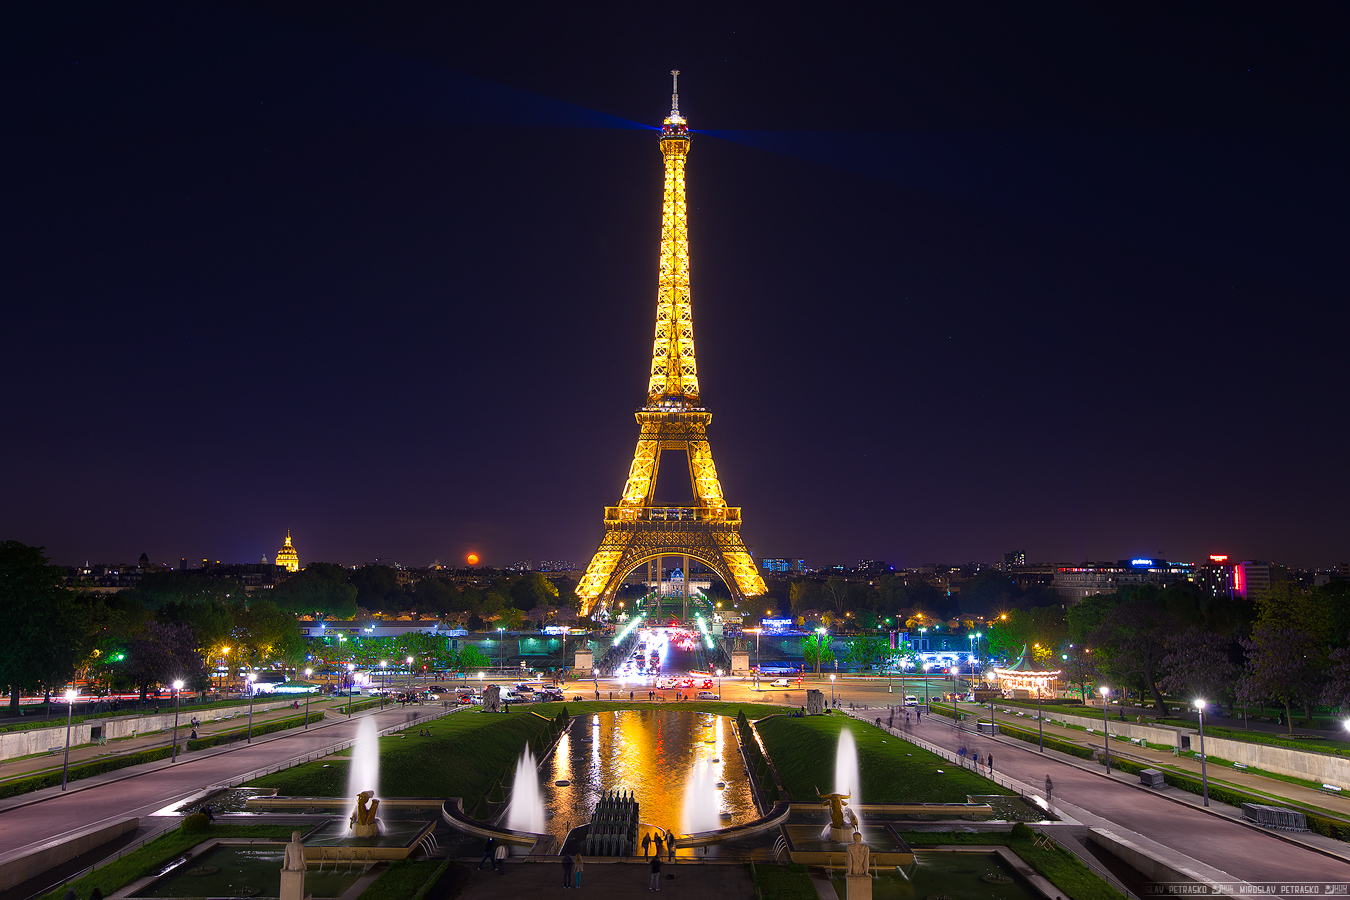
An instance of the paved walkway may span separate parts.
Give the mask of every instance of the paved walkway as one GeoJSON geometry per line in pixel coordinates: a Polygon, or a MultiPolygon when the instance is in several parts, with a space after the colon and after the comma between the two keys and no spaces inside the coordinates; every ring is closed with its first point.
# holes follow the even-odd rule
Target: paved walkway
{"type": "MultiPolygon", "coordinates": [[[[1206,767],[1211,782],[1220,781],[1327,810],[1350,819],[1350,797],[1332,795],[1319,790],[1223,765],[1212,764],[1206,767]]],[[[1177,768],[1193,774],[1198,778],[1201,774],[1201,762],[1193,758],[1113,739],[1110,745],[1112,754],[1150,765],[1177,768]]],[[[1046,722],[1045,736],[1096,749],[1103,747],[1103,735],[1099,732],[1092,734],[1046,722]]],[[[995,720],[1035,733],[1038,726],[1034,711],[1024,717],[1005,713],[995,706],[995,720]]],[[[989,712],[987,706],[979,709],[979,720],[988,722],[989,712]]],[[[962,705],[962,711],[974,714],[975,707],[962,705]]],[[[1198,744],[1193,738],[1192,747],[1198,749],[1198,744]]]]}
{"type": "Polygon", "coordinates": [[[306,729],[292,729],[257,739],[250,745],[238,743],[180,756],[178,764],[163,761],[137,766],[72,783],[64,795],[55,787],[0,801],[0,861],[8,854],[99,822],[130,816],[146,817],[211,785],[353,740],[362,721],[371,717],[380,730],[410,723],[410,716],[421,718],[446,712],[440,706],[427,706],[368,711],[306,729]]]}
{"type": "MultiPolygon", "coordinates": [[[[587,861],[583,872],[581,889],[563,893],[560,863],[507,862],[504,874],[499,875],[486,868],[479,870],[470,865],[471,878],[459,896],[463,900],[499,900],[503,897],[549,897],[602,900],[630,900],[639,894],[648,892],[650,881],[649,864],[641,862],[599,864],[587,861]]],[[[710,900],[756,900],[755,890],[747,865],[663,864],[660,881],[662,898],[706,898],[710,900]]]]}

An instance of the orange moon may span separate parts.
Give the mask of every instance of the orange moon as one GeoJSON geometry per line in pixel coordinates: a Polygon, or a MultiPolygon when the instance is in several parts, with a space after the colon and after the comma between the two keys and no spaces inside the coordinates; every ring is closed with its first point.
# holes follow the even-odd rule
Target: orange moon
{"type": "Polygon", "coordinates": [[[467,556],[466,560],[469,565],[476,565],[479,561],[479,556],[475,553],[471,553],[467,556]]]}

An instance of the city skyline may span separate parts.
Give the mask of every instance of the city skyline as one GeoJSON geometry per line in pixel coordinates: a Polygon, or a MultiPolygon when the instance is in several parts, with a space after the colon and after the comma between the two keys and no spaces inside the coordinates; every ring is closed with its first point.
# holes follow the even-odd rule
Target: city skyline
{"type": "Polygon", "coordinates": [[[602,534],[597,515],[624,483],[643,374],[660,219],[656,140],[674,66],[699,144],[689,159],[690,248],[704,397],[714,413],[720,477],[747,514],[745,540],[760,558],[790,553],[823,562],[997,560],[1013,546],[1046,563],[1153,556],[1200,561],[1215,553],[1309,568],[1345,562],[1344,417],[1339,415],[1346,179],[1337,157],[1344,123],[1328,116],[1345,79],[1324,69],[1337,24],[1312,11],[1272,11],[1259,23],[1075,11],[1049,24],[992,8],[976,26],[935,11],[893,11],[808,25],[735,14],[670,21],[639,11],[599,27],[549,12],[522,26],[489,12],[392,11],[377,30],[335,12],[229,6],[93,11],[76,26],[43,9],[9,11],[10,61],[31,88],[9,100],[17,164],[6,293],[20,299],[0,345],[0,370],[13,385],[0,530],[64,563],[272,557],[289,527],[304,560],[512,561],[543,554],[584,562],[602,534]]]}

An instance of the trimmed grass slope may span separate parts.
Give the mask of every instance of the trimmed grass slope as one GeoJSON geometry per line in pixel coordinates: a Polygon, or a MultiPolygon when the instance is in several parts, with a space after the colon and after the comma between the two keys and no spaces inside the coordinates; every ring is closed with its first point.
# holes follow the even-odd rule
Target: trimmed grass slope
{"type": "Polygon", "coordinates": [[[857,745],[863,803],[963,803],[970,794],[1009,794],[997,784],[863,722],[835,714],[800,718],[772,717],[756,724],[769,754],[793,801],[815,800],[817,787],[823,792],[833,791],[835,758],[840,732],[846,727],[851,729],[857,745]]]}

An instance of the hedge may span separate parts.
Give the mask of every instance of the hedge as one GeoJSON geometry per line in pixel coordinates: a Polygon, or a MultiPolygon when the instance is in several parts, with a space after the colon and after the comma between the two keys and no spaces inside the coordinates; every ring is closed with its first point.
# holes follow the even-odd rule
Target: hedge
{"type": "MultiPolygon", "coordinates": [[[[72,781],[79,780],[119,769],[168,758],[173,750],[170,746],[103,759],[70,767],[67,780],[72,781]]],[[[62,779],[61,771],[53,771],[47,773],[0,783],[0,799],[59,785],[62,779]]]]}
{"type": "MultiPolygon", "coordinates": [[[[252,734],[258,736],[272,733],[322,721],[326,714],[318,711],[307,716],[294,717],[262,723],[253,727],[252,734]]],[[[186,751],[195,751],[247,739],[250,730],[245,728],[187,741],[186,751]]]]}
{"type": "MultiPolygon", "coordinates": [[[[1095,752],[1093,748],[1061,740],[1047,735],[1044,740],[1045,747],[1083,759],[1091,759],[1095,752]]],[[[1039,732],[1027,731],[999,722],[1000,733],[1019,740],[1039,745],[1040,741],[1039,732]]]]}
{"type": "MultiPolygon", "coordinates": [[[[1310,831],[1320,835],[1343,841],[1350,841],[1350,823],[1318,814],[1286,800],[1290,807],[1304,814],[1310,831]]],[[[1210,799],[1240,808],[1245,803],[1272,804],[1272,798],[1235,789],[1210,781],[1208,789],[1210,799]]],[[[1199,796],[1204,794],[1204,783],[1199,779],[1169,770],[1158,770],[1163,772],[1165,784],[1199,796]]],[[[1154,767],[1137,763],[1130,760],[1112,757],[1112,765],[1122,771],[1137,775],[1144,769],[1154,767]]]]}

